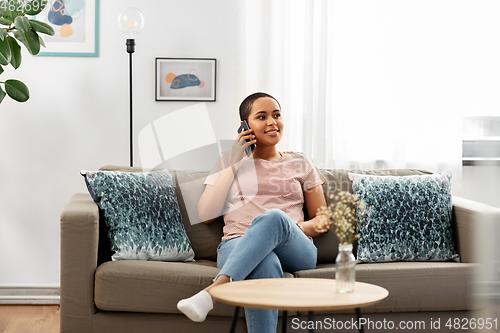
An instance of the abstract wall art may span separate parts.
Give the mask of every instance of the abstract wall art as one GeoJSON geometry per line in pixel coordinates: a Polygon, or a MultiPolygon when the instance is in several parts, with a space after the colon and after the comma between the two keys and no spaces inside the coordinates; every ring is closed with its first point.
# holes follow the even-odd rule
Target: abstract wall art
{"type": "Polygon", "coordinates": [[[216,59],[194,58],[156,58],[156,91],[155,96],[157,101],[216,101],[216,59]]]}
{"type": "Polygon", "coordinates": [[[43,52],[38,53],[41,56],[65,56],[88,57],[97,57],[99,54],[99,0],[49,0],[44,10],[33,18],[51,25],[55,32],[55,36],[44,36],[44,40],[46,47],[43,52]]]}

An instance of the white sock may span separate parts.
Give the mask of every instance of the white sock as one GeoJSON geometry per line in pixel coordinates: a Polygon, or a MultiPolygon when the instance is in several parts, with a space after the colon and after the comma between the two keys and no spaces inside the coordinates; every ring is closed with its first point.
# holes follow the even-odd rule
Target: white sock
{"type": "Polygon", "coordinates": [[[204,321],[209,311],[213,309],[213,303],[212,298],[208,292],[203,290],[189,298],[181,300],[177,304],[177,308],[183,313],[190,319],[195,322],[200,322],[204,321]]]}

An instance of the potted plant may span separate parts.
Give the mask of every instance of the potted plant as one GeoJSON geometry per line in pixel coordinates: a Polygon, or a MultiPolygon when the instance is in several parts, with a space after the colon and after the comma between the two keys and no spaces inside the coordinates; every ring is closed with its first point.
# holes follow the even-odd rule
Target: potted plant
{"type": "MultiPolygon", "coordinates": [[[[22,58],[21,53],[21,44],[24,45],[30,54],[35,55],[39,53],[41,46],[45,47],[44,41],[39,34],[45,34],[51,36],[55,34],[54,29],[49,25],[31,18],[30,16],[37,15],[44,9],[47,4],[47,0],[0,0],[0,76],[4,71],[4,66],[11,65],[16,70],[20,67],[22,58]]],[[[0,80],[0,104],[7,95],[11,98],[19,102],[24,102],[28,100],[30,95],[28,87],[21,81],[14,79],[9,79],[4,81],[0,80]],[[3,90],[1,84],[5,85],[3,90]]]]}
{"type": "MultiPolygon", "coordinates": [[[[358,196],[349,192],[341,191],[334,194],[330,194],[331,204],[318,210],[318,214],[327,216],[339,241],[335,275],[337,292],[344,293],[354,291],[355,279],[355,268],[356,260],[353,254],[353,244],[359,237],[359,225],[362,221],[363,217],[368,211],[363,200],[358,200],[358,196]]],[[[326,226],[318,227],[318,232],[323,232],[328,229],[326,226]]]]}

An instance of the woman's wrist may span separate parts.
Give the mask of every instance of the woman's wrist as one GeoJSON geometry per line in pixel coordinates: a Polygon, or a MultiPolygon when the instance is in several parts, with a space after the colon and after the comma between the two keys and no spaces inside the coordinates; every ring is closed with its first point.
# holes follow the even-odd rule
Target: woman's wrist
{"type": "Polygon", "coordinates": [[[231,163],[227,168],[226,171],[230,173],[232,178],[234,178],[239,167],[237,163],[235,164],[231,163]]]}
{"type": "Polygon", "coordinates": [[[240,160],[236,162],[232,162],[229,164],[229,168],[232,170],[233,174],[233,176],[242,164],[242,160],[240,160]]]}

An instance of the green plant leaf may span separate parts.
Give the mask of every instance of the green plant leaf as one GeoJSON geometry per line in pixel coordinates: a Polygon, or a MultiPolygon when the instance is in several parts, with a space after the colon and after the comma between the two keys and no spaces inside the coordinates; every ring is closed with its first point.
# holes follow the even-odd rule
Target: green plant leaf
{"type": "Polygon", "coordinates": [[[4,0],[2,3],[2,6],[0,6],[0,17],[2,17],[10,23],[6,25],[8,25],[12,24],[17,16],[19,16],[19,13],[15,11],[12,11],[8,10],[8,3],[7,6],[4,6],[5,2],[4,0]]]}
{"type": "Polygon", "coordinates": [[[4,41],[2,40],[4,40],[6,36],[8,36],[7,32],[5,28],[1,28],[3,29],[0,29],[0,40],[4,41]]]}
{"type": "Polygon", "coordinates": [[[14,24],[16,28],[25,33],[27,33],[31,30],[31,26],[28,18],[24,16],[17,16],[14,21],[14,24]]]}
{"type": "Polygon", "coordinates": [[[3,65],[7,65],[10,63],[12,55],[10,46],[8,41],[6,39],[0,41],[0,64],[3,65]]]}
{"type": "Polygon", "coordinates": [[[41,46],[46,47],[45,43],[42,37],[39,35],[39,41],[41,46]]]}
{"type": "Polygon", "coordinates": [[[25,33],[19,30],[15,30],[14,35],[19,41],[25,45],[30,54],[35,55],[39,53],[40,49],[40,44],[38,35],[35,31],[31,30],[27,33],[25,33]]]}
{"type": "Polygon", "coordinates": [[[5,91],[0,87],[0,103],[2,102],[6,95],[5,91]]]}
{"type": "MultiPolygon", "coordinates": [[[[14,20],[15,19],[11,17],[11,12],[5,9],[2,9],[0,6],[0,12],[1,24],[10,26],[13,22],[14,20]]],[[[5,2],[4,2],[0,4],[3,6],[5,2]]]]}
{"type": "Polygon", "coordinates": [[[9,20],[2,17],[0,17],[0,24],[8,26],[9,26],[14,22],[12,22],[9,20]]]}
{"type": "Polygon", "coordinates": [[[29,10],[25,11],[25,14],[28,15],[36,15],[40,13],[45,8],[47,4],[47,0],[31,0],[27,3],[25,8],[29,8],[29,10]]]}
{"type": "Polygon", "coordinates": [[[32,19],[33,20],[29,20],[29,24],[30,23],[33,30],[37,32],[46,34],[50,36],[54,36],[55,35],[55,31],[54,30],[49,24],[32,19]]]}
{"type": "Polygon", "coordinates": [[[15,39],[14,37],[9,36],[8,35],[7,40],[9,43],[12,55],[10,63],[16,70],[20,66],[22,59],[21,51],[21,47],[15,39]]]}
{"type": "Polygon", "coordinates": [[[5,86],[6,92],[10,97],[19,102],[24,102],[28,100],[30,96],[29,95],[29,90],[27,86],[22,82],[14,79],[10,79],[6,81],[5,82],[5,86]]]}

